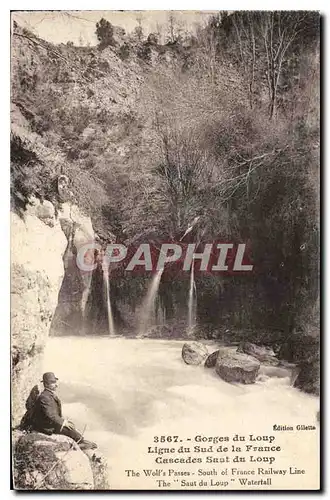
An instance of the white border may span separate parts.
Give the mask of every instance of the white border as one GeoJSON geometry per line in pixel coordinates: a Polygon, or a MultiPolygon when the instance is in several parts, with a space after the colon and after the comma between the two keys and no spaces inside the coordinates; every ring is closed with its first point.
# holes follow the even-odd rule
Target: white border
{"type": "Polygon", "coordinates": [[[160,1],[147,1],[143,0],[137,1],[130,0],[104,1],[96,0],[92,2],[84,0],[66,0],[51,1],[46,3],[38,0],[30,0],[29,2],[23,1],[14,1],[7,7],[13,10],[172,10],[257,10],[320,10],[324,11],[327,9],[325,1],[320,0],[313,2],[305,0],[293,0],[289,1],[281,0],[268,0],[270,1],[254,0],[248,2],[241,0],[233,0],[230,2],[221,2],[213,0],[202,2],[199,0],[168,0],[164,2],[160,1]]]}
{"type": "MultiPolygon", "coordinates": [[[[9,172],[9,140],[10,130],[9,113],[10,89],[9,84],[10,66],[10,41],[9,37],[10,15],[9,10],[73,10],[218,10],[259,10],[318,10],[326,17],[323,21],[323,91],[323,151],[324,225],[324,242],[325,246],[322,250],[324,262],[326,257],[326,248],[329,248],[330,222],[329,206],[327,202],[329,195],[329,177],[326,173],[328,166],[327,150],[326,146],[329,142],[329,129],[326,125],[329,114],[329,99],[325,98],[327,88],[329,64],[325,64],[329,46],[329,36],[325,27],[328,22],[329,2],[298,0],[293,1],[281,0],[273,1],[257,0],[246,2],[235,0],[228,2],[191,0],[187,1],[169,0],[162,2],[141,1],[137,2],[125,0],[117,1],[79,1],[65,0],[50,1],[46,3],[39,0],[32,0],[28,2],[24,1],[2,2],[0,9],[0,27],[1,101],[1,158],[0,204],[1,216],[2,268],[0,296],[0,314],[2,342],[0,348],[1,397],[2,405],[0,413],[1,472],[0,477],[0,487],[1,499],[11,498],[15,493],[9,491],[10,467],[9,452],[10,448],[9,417],[10,394],[9,331],[9,294],[10,290],[9,279],[9,187],[10,183],[9,172]]],[[[329,330],[328,315],[325,315],[323,329],[323,346],[324,378],[326,386],[330,375],[327,366],[330,361],[329,344],[327,337],[329,330]]],[[[324,283],[323,287],[324,311],[329,311],[330,307],[327,286],[329,277],[328,268],[324,263],[322,269],[324,283]]],[[[329,399],[323,398],[323,415],[326,422],[325,414],[329,414],[325,405],[329,399]]],[[[327,439],[325,453],[328,449],[328,436],[324,424],[323,431],[327,439]]],[[[327,487],[326,468],[324,463],[324,486],[327,487]]],[[[230,498],[241,496],[230,493],[230,498]]],[[[63,499],[67,493],[59,493],[63,499]]],[[[97,494],[91,495],[97,498],[97,494]]],[[[198,497],[204,497],[203,493],[198,497]]]]}

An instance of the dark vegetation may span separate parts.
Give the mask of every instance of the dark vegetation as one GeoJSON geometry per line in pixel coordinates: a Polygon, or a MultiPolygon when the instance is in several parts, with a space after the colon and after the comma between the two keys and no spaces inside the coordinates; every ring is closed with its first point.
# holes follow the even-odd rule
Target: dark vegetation
{"type": "MultiPolygon", "coordinates": [[[[170,20],[166,42],[161,44],[157,34],[144,34],[141,27],[129,36],[103,19],[95,26],[99,47],[74,47],[70,44],[55,46],[16,26],[12,38],[13,47],[12,92],[14,106],[12,142],[12,197],[14,209],[21,210],[30,193],[51,198],[52,180],[62,172],[70,177],[76,202],[91,215],[98,235],[105,243],[111,233],[124,242],[170,239],[182,234],[197,215],[201,217],[196,239],[203,241],[217,240],[249,243],[255,271],[250,277],[197,277],[198,316],[201,332],[215,336],[228,329],[246,332],[250,339],[281,340],[297,334],[318,336],[319,249],[319,14],[312,12],[241,12],[220,13],[192,35],[178,30],[174,19],[170,20]]],[[[187,281],[166,280],[164,275],[159,299],[166,321],[170,322],[187,314],[187,281]]],[[[124,303],[134,307],[144,294],[148,280],[144,277],[127,278],[124,274],[112,286],[114,300],[118,309],[124,303]]]]}

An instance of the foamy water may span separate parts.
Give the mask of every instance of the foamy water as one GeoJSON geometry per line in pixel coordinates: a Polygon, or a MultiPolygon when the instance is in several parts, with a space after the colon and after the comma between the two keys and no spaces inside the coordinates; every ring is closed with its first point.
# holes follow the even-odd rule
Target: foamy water
{"type": "Polygon", "coordinates": [[[194,261],[193,261],[191,266],[190,277],[189,299],[188,300],[188,332],[191,332],[195,326],[196,320],[196,298],[194,301],[194,293],[196,293],[196,288],[194,276],[194,261]]]}
{"type": "Polygon", "coordinates": [[[141,335],[146,332],[149,326],[150,326],[150,322],[154,320],[155,302],[161,279],[164,269],[159,269],[155,274],[152,279],[148,289],[147,295],[142,305],[140,322],[139,329],[139,334],[141,335]]]}
{"type": "Polygon", "coordinates": [[[106,266],[103,270],[103,284],[105,288],[106,301],[107,307],[108,329],[110,337],[115,336],[115,330],[113,317],[111,304],[110,293],[109,273],[107,268],[106,266]]]}
{"type": "MultiPolygon", "coordinates": [[[[297,488],[317,483],[317,470],[310,465],[312,459],[318,456],[318,431],[301,431],[297,438],[297,433],[273,433],[273,425],[316,425],[316,413],[319,408],[318,398],[303,393],[290,386],[290,372],[284,369],[262,368],[257,382],[252,385],[232,385],[221,380],[212,369],[206,369],[202,366],[188,366],[181,359],[182,341],[174,341],[143,339],[61,337],[49,339],[45,354],[44,371],[54,371],[60,379],[59,395],[63,403],[64,414],[72,419],[81,430],[87,425],[85,437],[97,441],[100,451],[107,457],[110,468],[110,483],[112,488],[156,488],[155,478],[141,478],[128,479],[125,469],[137,469],[173,467],[155,464],[156,454],[147,453],[149,446],[155,446],[154,437],[162,435],[177,435],[184,441],[190,437],[192,447],[196,435],[213,436],[232,436],[236,433],[275,434],[277,442],[283,449],[273,467],[287,467],[291,465],[308,468],[309,473],[299,478],[299,482],[285,484],[287,478],[283,478],[282,488],[297,488]]],[[[186,469],[196,467],[191,464],[179,467],[186,469]]],[[[177,483],[171,483],[171,488],[178,488],[177,483]]],[[[209,352],[216,349],[211,346],[209,352]]],[[[170,446],[166,443],[160,446],[170,446]]]]}

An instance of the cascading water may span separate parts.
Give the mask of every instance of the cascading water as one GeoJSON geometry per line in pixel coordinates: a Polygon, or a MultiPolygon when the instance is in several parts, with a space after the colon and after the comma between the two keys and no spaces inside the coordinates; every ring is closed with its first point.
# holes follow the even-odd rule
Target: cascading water
{"type": "Polygon", "coordinates": [[[194,261],[193,261],[191,266],[190,281],[189,293],[188,302],[188,334],[192,333],[195,327],[196,323],[196,315],[197,301],[196,286],[194,276],[194,261]]]}
{"type": "Polygon", "coordinates": [[[150,326],[151,320],[155,315],[155,301],[158,291],[161,279],[164,269],[159,269],[153,277],[148,290],[147,296],[142,305],[142,309],[139,327],[139,334],[141,335],[145,333],[146,329],[150,326]]]}
{"type": "Polygon", "coordinates": [[[106,300],[107,312],[108,326],[109,336],[113,337],[115,334],[114,322],[113,317],[111,305],[110,294],[109,272],[108,267],[106,260],[103,263],[102,267],[103,273],[103,283],[105,296],[106,300]]]}

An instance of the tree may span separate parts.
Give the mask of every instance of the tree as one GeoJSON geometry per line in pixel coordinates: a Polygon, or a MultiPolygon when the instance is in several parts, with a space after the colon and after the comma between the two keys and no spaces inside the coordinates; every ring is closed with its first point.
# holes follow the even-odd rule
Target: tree
{"type": "Polygon", "coordinates": [[[256,54],[257,50],[256,46],[255,25],[253,17],[253,12],[247,12],[242,15],[240,13],[236,13],[232,16],[232,20],[239,47],[239,51],[241,62],[245,76],[248,81],[248,90],[250,106],[252,110],[254,106],[254,88],[256,68],[256,54]]]}
{"type": "Polygon", "coordinates": [[[143,41],[144,33],[143,34],[142,19],[142,15],[138,15],[136,19],[138,24],[137,25],[134,30],[133,33],[134,38],[140,43],[143,41]]]}
{"type": "MultiPolygon", "coordinates": [[[[314,38],[317,31],[317,18],[314,12],[306,12],[274,11],[266,12],[238,11],[223,18],[220,27],[223,31],[222,39],[229,56],[236,60],[241,67],[248,85],[248,93],[251,110],[255,103],[257,80],[259,87],[259,91],[262,92],[262,85],[266,84],[268,95],[268,111],[270,119],[273,119],[276,113],[280,91],[285,88],[289,88],[292,75],[288,75],[289,65],[292,72],[294,66],[290,63],[302,54],[306,43],[303,38],[307,35],[309,42],[314,38]],[[226,42],[223,36],[226,35],[226,42]]],[[[210,27],[217,31],[217,36],[222,38],[214,22],[210,27]]]]}
{"type": "Polygon", "coordinates": [[[190,130],[184,130],[180,125],[173,122],[168,122],[167,118],[156,116],[155,125],[158,137],[160,150],[159,162],[153,173],[161,180],[161,186],[159,192],[160,206],[164,208],[167,213],[172,213],[168,221],[170,225],[169,232],[174,234],[183,229],[197,215],[205,211],[206,207],[203,197],[204,190],[212,176],[213,162],[207,152],[202,149],[194,133],[190,130]]]}
{"type": "Polygon", "coordinates": [[[99,42],[99,47],[102,49],[110,45],[114,45],[115,42],[113,37],[114,31],[112,24],[104,18],[100,18],[102,19],[96,24],[96,35],[99,42]]]}
{"type": "Polygon", "coordinates": [[[157,45],[158,43],[158,37],[156,33],[150,33],[148,36],[147,40],[148,44],[153,45],[157,45]]]}
{"type": "Polygon", "coordinates": [[[168,28],[167,43],[172,44],[176,43],[176,42],[180,41],[182,31],[182,27],[180,23],[177,20],[174,13],[171,11],[168,16],[168,28]]]}
{"type": "Polygon", "coordinates": [[[158,40],[159,43],[161,43],[162,39],[163,28],[161,24],[157,22],[156,25],[156,33],[158,40]]]}
{"type": "Polygon", "coordinates": [[[273,11],[275,12],[268,12],[261,16],[258,28],[260,31],[264,46],[264,51],[266,59],[266,72],[269,95],[269,113],[270,119],[274,117],[276,111],[278,91],[284,66],[287,62],[290,55],[289,51],[295,39],[302,29],[303,21],[307,14],[305,13],[273,11]]]}

